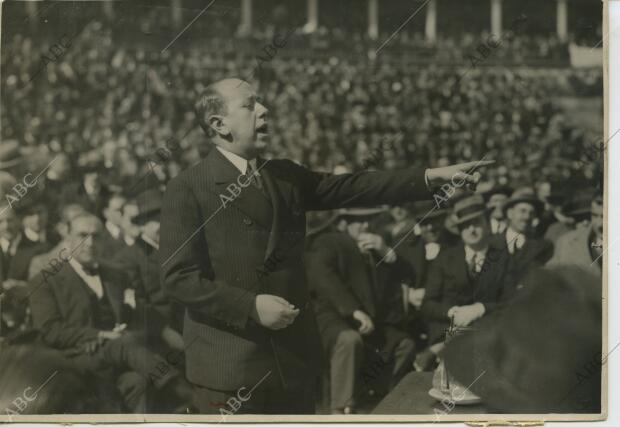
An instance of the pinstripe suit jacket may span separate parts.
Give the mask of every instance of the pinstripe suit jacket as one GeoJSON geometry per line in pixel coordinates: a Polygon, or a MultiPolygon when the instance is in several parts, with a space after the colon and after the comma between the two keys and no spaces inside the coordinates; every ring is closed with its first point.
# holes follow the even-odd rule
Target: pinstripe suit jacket
{"type": "Polygon", "coordinates": [[[248,186],[235,196],[226,189],[237,181],[240,172],[217,150],[213,148],[202,161],[182,172],[169,182],[163,201],[160,250],[162,282],[166,293],[186,307],[184,330],[188,378],[197,385],[222,390],[234,390],[242,386],[251,387],[270,370],[285,384],[301,374],[312,372],[321,365],[320,341],[305,279],[303,260],[306,211],[402,202],[431,197],[424,180],[424,171],[413,169],[391,172],[366,172],[334,176],[310,171],[288,160],[258,160],[258,166],[266,195],[253,186],[248,186]],[[257,324],[249,317],[256,295],[263,293],[281,296],[301,310],[294,323],[281,331],[272,331],[257,324]]]}

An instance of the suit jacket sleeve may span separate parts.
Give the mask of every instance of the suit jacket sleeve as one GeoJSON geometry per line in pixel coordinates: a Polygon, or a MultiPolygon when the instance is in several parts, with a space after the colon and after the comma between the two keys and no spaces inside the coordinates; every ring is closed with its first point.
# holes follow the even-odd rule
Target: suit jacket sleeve
{"type": "Polygon", "coordinates": [[[181,179],[172,179],[168,185],[162,204],[160,248],[162,282],[165,294],[192,310],[224,323],[241,329],[245,327],[254,304],[256,294],[252,292],[232,286],[224,281],[209,279],[200,266],[209,263],[208,242],[204,239],[203,230],[205,219],[200,214],[200,208],[190,185],[181,179]]]}
{"type": "Polygon", "coordinates": [[[425,294],[423,303],[421,310],[425,317],[434,320],[447,320],[447,311],[451,308],[449,304],[442,302],[444,282],[442,263],[443,257],[441,253],[437,259],[432,263],[428,274],[425,294]]]}
{"type": "Polygon", "coordinates": [[[313,249],[308,252],[306,256],[306,267],[309,273],[310,286],[314,288],[319,295],[323,297],[338,311],[341,316],[346,317],[352,316],[353,312],[361,308],[361,305],[355,296],[342,280],[337,263],[338,257],[333,244],[323,236],[318,238],[313,249]]]}
{"type": "Polygon", "coordinates": [[[305,210],[326,210],[344,207],[364,207],[382,204],[397,204],[415,200],[429,199],[433,196],[426,184],[424,170],[411,168],[397,171],[367,171],[350,174],[335,175],[310,171],[290,161],[285,161],[291,174],[298,177],[305,206],[305,210]]]}
{"type": "Polygon", "coordinates": [[[30,284],[32,290],[29,299],[30,306],[34,325],[41,333],[42,338],[45,343],[55,348],[60,349],[72,348],[86,341],[96,339],[99,332],[97,329],[90,327],[82,327],[69,325],[64,322],[61,314],[58,308],[58,302],[52,289],[52,285],[43,275],[39,274],[35,278],[30,284]]]}

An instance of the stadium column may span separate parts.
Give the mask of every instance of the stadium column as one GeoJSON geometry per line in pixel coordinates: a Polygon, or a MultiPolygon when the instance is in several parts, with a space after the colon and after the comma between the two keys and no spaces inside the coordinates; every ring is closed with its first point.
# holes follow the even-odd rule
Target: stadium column
{"type": "Polygon", "coordinates": [[[426,7],[425,33],[426,40],[430,42],[436,42],[436,37],[437,9],[436,0],[430,0],[426,7]]]}
{"type": "Polygon", "coordinates": [[[368,0],[368,36],[373,40],[377,39],[379,34],[378,23],[378,0],[368,0]]]}
{"type": "Polygon", "coordinates": [[[562,41],[566,41],[568,33],[567,27],[568,25],[567,12],[567,4],[566,0],[557,0],[556,26],[557,34],[558,38],[562,41]]]}
{"type": "Polygon", "coordinates": [[[501,36],[502,30],[502,0],[491,0],[491,33],[498,37],[501,36]]]}
{"type": "Polygon", "coordinates": [[[171,0],[171,9],[172,21],[175,28],[179,28],[181,26],[182,18],[182,9],[181,0],[171,0]]]}
{"type": "Polygon", "coordinates": [[[318,0],[307,0],[307,22],[304,29],[308,32],[314,32],[318,27],[318,0]]]}
{"type": "Polygon", "coordinates": [[[238,34],[243,35],[247,35],[251,33],[253,25],[253,7],[252,0],[241,0],[241,22],[238,29],[238,34]]]}
{"type": "Polygon", "coordinates": [[[25,4],[26,11],[31,29],[36,29],[37,27],[35,18],[37,14],[38,2],[24,2],[25,4]]]}
{"type": "Polygon", "coordinates": [[[102,2],[102,4],[103,12],[105,17],[109,20],[113,19],[114,15],[113,5],[113,1],[109,0],[106,0],[102,2]]]}

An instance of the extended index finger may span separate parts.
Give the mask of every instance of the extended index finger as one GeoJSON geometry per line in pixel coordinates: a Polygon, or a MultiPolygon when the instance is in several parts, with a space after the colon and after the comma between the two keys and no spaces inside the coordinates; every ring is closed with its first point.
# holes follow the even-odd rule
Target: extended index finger
{"type": "Polygon", "coordinates": [[[457,165],[461,171],[470,171],[470,172],[480,167],[481,167],[493,164],[497,161],[494,160],[481,160],[477,161],[469,162],[459,164],[457,165]]]}

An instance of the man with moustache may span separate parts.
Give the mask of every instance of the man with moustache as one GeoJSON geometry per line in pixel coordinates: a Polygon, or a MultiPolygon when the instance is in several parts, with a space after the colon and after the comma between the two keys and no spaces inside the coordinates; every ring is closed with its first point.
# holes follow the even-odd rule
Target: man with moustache
{"type": "Polygon", "coordinates": [[[480,174],[471,175],[475,166],[482,166],[491,162],[469,163],[427,170],[411,169],[388,172],[367,172],[337,175],[313,172],[288,160],[265,160],[258,156],[269,140],[268,111],[247,81],[228,78],[209,85],[194,105],[198,122],[214,145],[202,161],[182,172],[169,182],[162,207],[161,246],[161,270],[164,289],[171,297],[185,306],[184,341],[193,345],[186,350],[188,379],[195,385],[196,401],[201,413],[220,413],[220,405],[211,402],[227,402],[228,413],[264,413],[291,414],[314,413],[314,381],[322,362],[319,339],[305,279],[303,257],[306,211],[368,206],[386,203],[396,204],[431,197],[431,189],[452,179],[472,184],[479,182],[480,174]],[[272,254],[286,254],[276,260],[272,254]]]}
{"type": "MultiPolygon", "coordinates": [[[[506,297],[507,261],[507,257],[497,256],[502,252],[501,244],[491,239],[491,229],[488,217],[488,209],[481,195],[475,194],[459,200],[455,204],[452,218],[459,231],[462,242],[456,246],[445,249],[438,256],[429,273],[422,310],[429,323],[429,348],[426,353],[436,355],[441,348],[445,337],[445,331],[452,319],[455,326],[465,327],[497,308],[499,302],[506,297]]],[[[418,361],[423,360],[428,362],[431,357],[419,357],[418,361]]]]}

